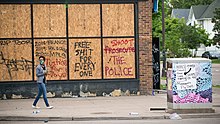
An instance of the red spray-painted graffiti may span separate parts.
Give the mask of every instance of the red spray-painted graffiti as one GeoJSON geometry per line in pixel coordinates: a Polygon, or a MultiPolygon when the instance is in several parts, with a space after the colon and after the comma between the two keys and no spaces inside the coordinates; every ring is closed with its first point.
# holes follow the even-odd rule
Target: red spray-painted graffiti
{"type": "Polygon", "coordinates": [[[42,55],[46,57],[46,62],[45,64],[47,65],[48,71],[47,79],[50,80],[54,80],[67,79],[67,44],[66,40],[60,39],[50,39],[48,40],[36,40],[35,43],[35,53],[36,59],[40,56],[42,55]]]}
{"type": "Polygon", "coordinates": [[[107,61],[105,62],[104,73],[105,77],[133,77],[134,75],[134,64],[129,64],[132,62],[131,60],[134,55],[135,51],[134,43],[134,39],[125,39],[121,40],[111,40],[110,45],[106,44],[104,48],[104,52],[107,61]]]}
{"type": "Polygon", "coordinates": [[[58,78],[56,77],[60,78],[64,78],[67,77],[67,60],[61,59],[52,60],[50,59],[46,59],[46,65],[48,66],[49,70],[48,76],[50,76],[52,78],[58,78]]]}

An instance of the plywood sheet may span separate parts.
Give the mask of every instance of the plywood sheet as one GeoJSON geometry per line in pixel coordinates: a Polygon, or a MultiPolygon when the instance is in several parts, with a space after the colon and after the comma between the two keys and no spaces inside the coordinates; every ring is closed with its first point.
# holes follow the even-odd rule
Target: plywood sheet
{"type": "Polygon", "coordinates": [[[0,38],[31,38],[31,18],[30,9],[30,5],[26,4],[27,5],[9,4],[0,4],[0,38]]]}
{"type": "Polygon", "coordinates": [[[113,38],[109,39],[104,39],[103,46],[103,59],[104,69],[103,67],[104,77],[105,79],[120,78],[135,78],[135,45],[134,47],[135,40],[132,38],[113,38]]]}
{"type": "Polygon", "coordinates": [[[81,36],[79,37],[88,36],[86,37],[93,36],[100,36],[100,5],[98,4],[71,4],[73,5],[69,5],[68,9],[69,9],[68,13],[69,29],[69,36],[72,37],[81,36]]]}
{"type": "Polygon", "coordinates": [[[31,40],[27,40],[24,39],[20,40],[0,40],[0,81],[23,81],[32,80],[32,42],[31,40]]]}
{"type": "MultiPolygon", "coordinates": [[[[46,59],[45,63],[48,69],[47,81],[48,80],[67,80],[67,43],[66,39],[35,39],[34,41],[34,45],[35,63],[35,67],[39,64],[39,60],[38,62],[39,56],[45,56],[46,58],[46,59]]],[[[36,80],[36,75],[35,78],[36,80]]]]}
{"type": "Polygon", "coordinates": [[[70,63],[70,79],[101,79],[101,40],[99,39],[70,39],[69,51],[70,57],[69,59],[70,63]]]}
{"type": "Polygon", "coordinates": [[[34,37],[65,37],[66,35],[66,9],[64,4],[35,4],[33,5],[34,31],[34,37]]]}
{"type": "Polygon", "coordinates": [[[104,4],[102,5],[103,9],[103,35],[106,36],[134,36],[134,4],[104,4]]]}

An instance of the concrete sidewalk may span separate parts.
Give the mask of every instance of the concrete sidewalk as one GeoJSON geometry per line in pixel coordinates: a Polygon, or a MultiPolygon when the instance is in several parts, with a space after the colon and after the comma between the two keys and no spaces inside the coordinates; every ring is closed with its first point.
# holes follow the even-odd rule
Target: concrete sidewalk
{"type": "MultiPolygon", "coordinates": [[[[103,97],[71,98],[49,98],[49,103],[55,107],[54,109],[46,109],[44,103],[43,99],[40,99],[38,105],[42,108],[38,109],[32,109],[31,106],[34,99],[18,99],[4,100],[0,100],[0,120],[27,120],[25,121],[32,120],[61,120],[65,121],[90,120],[125,120],[156,119],[168,119],[170,114],[166,113],[164,110],[156,111],[150,111],[150,108],[166,108],[167,106],[166,98],[166,94],[155,94],[155,96],[132,96],[110,97],[103,97]],[[35,112],[38,111],[38,113],[35,112]]],[[[183,118],[198,118],[202,117],[211,118],[220,118],[220,89],[213,89],[213,109],[215,109],[216,113],[191,114],[185,114],[179,115],[183,118]]]]}

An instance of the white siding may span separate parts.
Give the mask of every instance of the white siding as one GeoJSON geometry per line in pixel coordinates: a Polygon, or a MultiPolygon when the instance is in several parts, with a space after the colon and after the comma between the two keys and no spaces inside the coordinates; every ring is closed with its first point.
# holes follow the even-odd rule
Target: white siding
{"type": "MultiPolygon", "coordinates": [[[[200,20],[195,19],[194,13],[192,9],[192,8],[191,6],[187,22],[186,24],[189,25],[194,26],[195,24],[200,26],[204,29],[206,30],[206,31],[209,35],[209,39],[212,39],[213,38],[215,33],[212,31],[214,26],[214,23],[211,22],[211,18],[203,19],[198,19],[200,20]]],[[[205,47],[202,43],[198,49],[197,48],[196,56],[202,56],[202,52],[203,53],[206,51],[219,51],[220,53],[220,49],[214,45],[215,46],[211,45],[210,47],[205,47]]],[[[192,54],[196,53],[195,52],[193,49],[192,54]]]]}
{"type": "Polygon", "coordinates": [[[203,27],[207,32],[208,33],[210,34],[209,39],[212,39],[214,36],[214,32],[212,31],[214,26],[214,23],[211,22],[211,19],[205,19],[204,22],[203,27]]]}

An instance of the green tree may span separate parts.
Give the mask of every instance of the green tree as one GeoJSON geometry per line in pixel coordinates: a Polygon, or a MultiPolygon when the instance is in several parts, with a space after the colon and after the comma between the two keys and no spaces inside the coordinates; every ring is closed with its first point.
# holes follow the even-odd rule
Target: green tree
{"type": "MultiPolygon", "coordinates": [[[[165,49],[167,52],[167,57],[186,57],[190,55],[190,53],[189,49],[197,49],[201,43],[205,44],[206,46],[211,44],[211,42],[208,38],[208,34],[206,34],[205,30],[197,26],[187,26],[184,19],[171,18],[169,12],[167,8],[168,5],[164,5],[166,6],[165,15],[166,15],[165,22],[165,49]]],[[[158,13],[154,13],[153,16],[153,37],[159,37],[161,42],[160,44],[162,44],[162,19],[161,2],[159,2],[159,9],[158,13]]],[[[163,47],[161,46],[160,46],[161,48],[163,47]]]]}
{"type": "MultiPolygon", "coordinates": [[[[153,33],[152,31],[153,37],[158,37],[162,38],[162,4],[161,0],[159,0],[158,9],[158,13],[153,13],[153,18],[152,16],[153,22],[152,20],[153,28],[152,26],[153,33]]],[[[168,2],[166,2],[170,0],[165,0],[165,9],[166,7],[165,12],[165,16],[167,15],[168,17],[171,13],[170,12],[170,8],[168,6],[168,2]]]]}
{"type": "Polygon", "coordinates": [[[182,29],[181,34],[181,42],[183,42],[186,46],[187,47],[191,49],[196,49],[197,51],[197,48],[201,45],[199,44],[204,44],[206,46],[210,46],[212,42],[208,37],[210,36],[206,33],[206,31],[205,30],[198,26],[194,26],[182,25],[181,28],[182,29]]]}
{"type": "Polygon", "coordinates": [[[212,23],[215,23],[213,30],[215,33],[215,37],[214,35],[213,40],[214,44],[218,44],[216,43],[220,44],[220,8],[216,8],[214,12],[214,17],[212,19],[212,23]]]}
{"type": "Polygon", "coordinates": [[[182,29],[185,25],[186,27],[184,20],[182,19],[170,18],[166,18],[165,24],[166,30],[166,35],[165,33],[166,39],[165,37],[166,41],[165,44],[167,52],[167,57],[178,57],[176,58],[182,57],[186,57],[190,55],[190,52],[188,48],[187,47],[186,43],[185,43],[181,41],[182,29]]]}
{"type": "Polygon", "coordinates": [[[175,8],[182,8],[185,9],[183,8],[187,9],[194,5],[207,5],[211,4],[214,0],[170,0],[170,2],[174,9],[175,8]]]}
{"type": "MultiPolygon", "coordinates": [[[[165,29],[166,27],[165,34],[165,48],[167,52],[167,57],[186,57],[190,56],[190,52],[189,49],[197,49],[201,43],[207,45],[205,46],[211,45],[211,40],[208,39],[208,35],[205,30],[197,26],[189,26],[185,24],[185,20],[184,19],[180,19],[167,17],[165,20],[165,29]]],[[[161,42],[162,42],[162,26],[161,22],[159,23],[155,23],[156,21],[155,19],[153,23],[153,36],[155,37],[159,37],[161,42]]]]}

